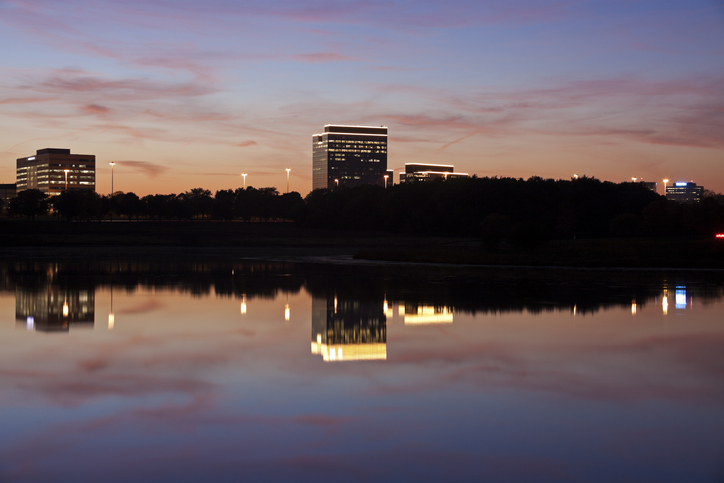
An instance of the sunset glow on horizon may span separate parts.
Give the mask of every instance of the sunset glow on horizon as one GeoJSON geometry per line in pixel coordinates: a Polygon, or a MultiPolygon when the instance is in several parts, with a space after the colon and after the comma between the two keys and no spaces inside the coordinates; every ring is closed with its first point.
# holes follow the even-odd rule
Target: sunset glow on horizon
{"type": "Polygon", "coordinates": [[[724,4],[714,0],[624,2],[533,0],[506,2],[455,0],[451,2],[395,0],[388,2],[333,1],[129,0],[125,2],[66,0],[0,0],[0,143],[0,183],[15,183],[15,160],[49,146],[97,156],[96,191],[109,194],[113,162],[114,189],[138,194],[177,193],[200,187],[212,190],[271,186],[307,194],[312,186],[311,136],[327,124],[388,126],[389,134],[388,167],[395,170],[394,183],[405,163],[445,164],[472,175],[571,179],[575,174],[611,181],[656,181],[662,194],[665,181],[692,181],[718,193],[724,191],[724,4]]]}

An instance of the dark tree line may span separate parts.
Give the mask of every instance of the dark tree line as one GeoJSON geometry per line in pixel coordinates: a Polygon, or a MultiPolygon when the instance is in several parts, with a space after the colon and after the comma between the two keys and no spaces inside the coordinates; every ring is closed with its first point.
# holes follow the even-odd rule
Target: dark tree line
{"type": "Polygon", "coordinates": [[[308,227],[434,235],[481,236],[488,246],[494,247],[504,242],[522,246],[534,245],[549,239],[621,236],[710,236],[713,232],[724,230],[724,197],[710,193],[698,204],[684,204],[671,201],[647,189],[640,183],[612,183],[586,177],[570,180],[556,180],[533,177],[527,180],[511,178],[473,178],[438,180],[433,182],[396,185],[387,189],[371,186],[314,191],[307,196],[305,209],[298,221],[308,227]]]}
{"type": "Polygon", "coordinates": [[[133,192],[119,192],[106,196],[87,190],[69,190],[50,198],[38,190],[23,190],[10,201],[7,211],[9,216],[23,216],[33,219],[39,216],[47,215],[51,209],[55,216],[69,221],[78,220],[88,221],[106,218],[122,217],[130,221],[143,219],[160,220],[198,220],[205,219],[226,220],[241,219],[246,221],[255,220],[263,221],[296,219],[305,204],[299,193],[295,192],[280,195],[275,188],[265,188],[257,189],[249,187],[235,190],[219,190],[213,197],[209,190],[198,188],[179,194],[160,194],[148,195],[140,198],[133,192]]]}
{"type": "Polygon", "coordinates": [[[198,188],[179,194],[138,196],[131,192],[102,196],[90,191],[71,190],[49,199],[38,190],[26,190],[10,201],[6,209],[9,215],[33,218],[47,214],[50,207],[58,219],[81,220],[121,217],[130,220],[234,220],[253,221],[291,220],[305,227],[425,235],[481,237],[491,249],[506,243],[523,247],[535,245],[550,239],[647,236],[710,236],[713,232],[724,231],[724,196],[708,192],[700,203],[688,204],[674,202],[645,188],[641,183],[612,183],[586,177],[571,180],[496,178],[439,179],[433,182],[396,185],[386,188],[370,185],[330,190],[314,190],[304,199],[297,193],[280,194],[275,188],[220,190],[213,195],[209,190],[198,188]]]}

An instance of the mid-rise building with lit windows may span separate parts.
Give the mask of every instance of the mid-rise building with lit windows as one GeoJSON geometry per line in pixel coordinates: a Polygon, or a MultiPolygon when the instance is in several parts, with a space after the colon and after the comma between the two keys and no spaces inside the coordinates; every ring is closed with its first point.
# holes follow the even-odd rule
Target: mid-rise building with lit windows
{"type": "Polygon", "coordinates": [[[387,172],[387,127],[331,125],[325,125],[323,133],[313,134],[313,189],[332,189],[343,186],[354,186],[366,184],[384,185],[387,172]]]}
{"type": "Polygon", "coordinates": [[[454,172],[454,166],[450,165],[429,164],[415,163],[405,163],[405,173],[400,173],[400,183],[420,181],[431,181],[437,179],[442,179],[465,178],[469,177],[469,173],[458,173],[454,172]]]}
{"type": "Polygon", "coordinates": [[[59,194],[66,189],[85,189],[95,191],[95,155],[71,154],[70,149],[46,148],[37,150],[34,156],[17,159],[16,186],[17,192],[29,189],[37,189],[51,196],[59,194]]]}
{"type": "Polygon", "coordinates": [[[675,182],[673,185],[666,188],[666,198],[670,200],[687,203],[691,203],[700,202],[703,196],[703,186],[698,186],[692,182],[675,182]]]}

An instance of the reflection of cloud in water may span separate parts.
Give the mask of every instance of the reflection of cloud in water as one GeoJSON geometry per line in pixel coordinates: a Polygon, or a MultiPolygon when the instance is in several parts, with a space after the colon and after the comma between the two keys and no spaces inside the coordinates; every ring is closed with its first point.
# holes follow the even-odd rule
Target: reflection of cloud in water
{"type": "Polygon", "coordinates": [[[142,303],[134,306],[119,309],[116,313],[126,315],[139,314],[143,314],[152,312],[157,311],[165,307],[165,305],[158,298],[152,298],[142,303]]]}

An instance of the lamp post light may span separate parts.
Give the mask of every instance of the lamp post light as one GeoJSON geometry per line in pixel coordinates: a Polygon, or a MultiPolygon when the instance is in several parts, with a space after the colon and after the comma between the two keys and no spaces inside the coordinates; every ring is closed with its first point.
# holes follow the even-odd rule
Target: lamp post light
{"type": "Polygon", "coordinates": [[[634,183],[636,182],[638,178],[634,177],[631,178],[634,183]]]}
{"type": "Polygon", "coordinates": [[[573,177],[575,179],[579,179],[579,175],[578,174],[574,174],[573,177]]]}
{"type": "Polygon", "coordinates": [[[67,193],[68,189],[68,174],[70,170],[69,169],[65,169],[64,171],[65,175],[65,190],[67,193]]]}
{"type": "Polygon", "coordinates": [[[115,162],[111,162],[108,164],[110,164],[112,172],[112,184],[111,195],[113,195],[114,191],[114,167],[116,163],[115,162]]]}
{"type": "Polygon", "coordinates": [[[246,179],[247,173],[242,173],[241,175],[243,178],[243,184],[245,190],[246,188],[246,179]]]}
{"type": "Polygon", "coordinates": [[[669,181],[669,179],[663,179],[664,185],[664,195],[666,195],[666,190],[667,184],[669,181]]]}
{"type": "Polygon", "coordinates": [[[289,182],[290,172],[290,168],[286,168],[287,180],[287,186],[286,193],[289,193],[289,182]]]}
{"type": "Polygon", "coordinates": [[[339,185],[339,179],[335,179],[335,181],[334,179],[337,189],[339,185]]]}
{"type": "Polygon", "coordinates": [[[386,190],[387,187],[387,181],[389,177],[389,175],[384,175],[384,186],[386,190]]]}

